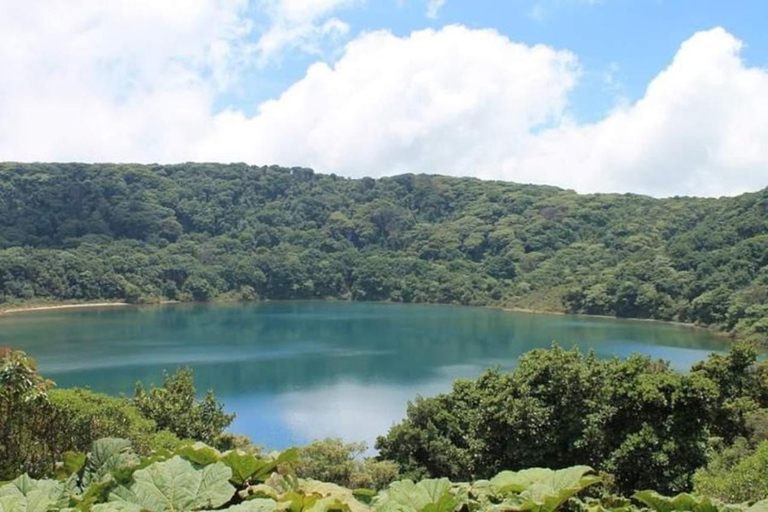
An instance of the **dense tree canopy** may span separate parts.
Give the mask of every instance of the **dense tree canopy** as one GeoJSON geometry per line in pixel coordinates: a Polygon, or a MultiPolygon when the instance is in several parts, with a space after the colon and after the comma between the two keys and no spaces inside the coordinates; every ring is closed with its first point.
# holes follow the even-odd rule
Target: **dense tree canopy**
{"type": "Polygon", "coordinates": [[[728,447],[735,439],[753,437],[754,426],[748,419],[768,412],[768,364],[756,364],[757,351],[747,345],[735,345],[728,356],[714,355],[685,375],[671,370],[667,363],[636,355],[624,360],[605,360],[554,346],[552,350],[535,350],[522,356],[516,369],[510,373],[489,370],[476,380],[458,380],[450,393],[430,398],[418,398],[408,406],[406,419],[376,441],[382,458],[397,461],[405,471],[416,476],[445,476],[458,479],[488,478],[503,468],[514,469],[539,466],[558,468],[584,463],[613,475],[616,487],[624,492],[649,488],[675,493],[690,489],[694,472],[706,464],[714,439],[728,447]]]}
{"type": "Polygon", "coordinates": [[[500,305],[702,323],[763,340],[768,334],[768,190],[722,199],[671,198],[659,199],[633,195],[583,195],[551,187],[421,175],[355,179],[316,174],[309,169],[202,164],[164,165],[0,164],[0,302],[114,299],[141,302],[169,300],[340,298],[500,305]]]}

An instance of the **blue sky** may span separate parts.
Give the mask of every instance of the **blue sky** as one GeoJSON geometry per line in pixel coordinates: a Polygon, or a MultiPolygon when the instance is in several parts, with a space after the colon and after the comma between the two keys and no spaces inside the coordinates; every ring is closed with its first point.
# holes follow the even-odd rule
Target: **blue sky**
{"type": "MultiPolygon", "coordinates": [[[[542,44],[573,51],[583,64],[583,75],[572,95],[572,112],[581,121],[594,121],[602,117],[620,100],[635,101],[640,98],[651,80],[670,63],[680,44],[696,32],[720,26],[747,43],[741,55],[747,64],[768,67],[768,1],[758,0],[506,0],[447,0],[434,20],[427,17],[424,1],[373,0],[353,5],[340,11],[351,28],[351,36],[365,31],[388,30],[399,36],[428,27],[438,29],[447,24],[461,24],[475,28],[494,28],[513,40],[531,45],[542,44]]],[[[266,69],[252,70],[250,75],[258,86],[221,97],[221,103],[252,111],[262,101],[276,96],[303,76],[308,66],[319,59],[334,61],[334,51],[321,55],[295,51],[286,53],[266,69]]],[[[269,25],[266,17],[256,9],[252,14],[257,24],[269,25]]]]}
{"type": "Polygon", "coordinates": [[[170,162],[203,161],[309,166],[319,171],[355,177],[421,172],[555,185],[585,192],[632,192],[656,195],[731,195],[768,186],[768,4],[765,0],[507,0],[73,0],[0,0],[0,161],[170,162]]]}

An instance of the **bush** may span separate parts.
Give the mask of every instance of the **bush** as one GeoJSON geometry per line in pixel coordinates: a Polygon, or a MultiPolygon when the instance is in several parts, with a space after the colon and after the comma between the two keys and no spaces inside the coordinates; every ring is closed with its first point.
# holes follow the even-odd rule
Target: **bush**
{"type": "Polygon", "coordinates": [[[383,488],[398,477],[399,473],[397,464],[391,461],[377,461],[371,458],[361,459],[367,447],[364,443],[345,443],[339,439],[327,439],[315,441],[301,448],[299,452],[299,458],[295,465],[297,475],[306,478],[334,483],[343,487],[379,489],[383,488]]]}
{"type": "Polygon", "coordinates": [[[146,453],[163,448],[172,449],[180,445],[181,441],[172,432],[165,430],[158,431],[154,421],[143,416],[140,410],[127,398],[113,397],[83,389],[54,389],[49,392],[49,400],[57,416],[61,419],[58,446],[67,445],[68,450],[86,451],[95,440],[106,437],[117,437],[130,440],[138,452],[146,453]]]}
{"type": "Polygon", "coordinates": [[[51,410],[47,395],[48,390],[53,386],[53,382],[44,379],[38,375],[35,361],[23,352],[0,348],[0,481],[10,479],[25,471],[33,475],[40,475],[50,471],[55,455],[46,440],[57,430],[55,424],[52,420],[51,410]]]}
{"type": "Polygon", "coordinates": [[[714,431],[728,441],[747,432],[746,418],[760,405],[767,384],[755,367],[755,351],[737,346],[729,356],[714,356],[688,375],[675,372],[666,363],[635,355],[625,360],[601,360],[555,346],[550,350],[536,350],[522,356],[516,369],[508,374],[490,370],[474,381],[457,381],[451,393],[409,403],[406,419],[376,441],[382,458],[395,460],[410,477],[485,478],[501,470],[540,466],[558,468],[585,463],[613,475],[616,487],[623,492],[653,488],[667,494],[690,490],[694,472],[707,462],[708,445],[714,431]]]}
{"type": "Polygon", "coordinates": [[[698,471],[694,478],[696,492],[728,502],[753,502],[768,499],[768,441],[763,441],[753,453],[749,448],[746,440],[740,439],[732,446],[716,454],[708,466],[698,471]]]}
{"type": "Polygon", "coordinates": [[[180,438],[212,443],[234,419],[235,415],[223,413],[223,405],[217,402],[211,390],[202,401],[197,401],[191,368],[179,368],[173,376],[165,373],[162,387],[152,387],[149,392],[145,391],[141,383],[137,384],[135,395],[133,402],[144,416],[155,421],[157,428],[169,430],[180,438]]]}

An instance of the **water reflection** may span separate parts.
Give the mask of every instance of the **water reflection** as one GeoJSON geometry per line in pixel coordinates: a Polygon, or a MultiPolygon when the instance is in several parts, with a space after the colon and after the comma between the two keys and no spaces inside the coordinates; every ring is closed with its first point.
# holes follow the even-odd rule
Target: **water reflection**
{"type": "Polygon", "coordinates": [[[512,368],[521,354],[531,349],[550,346],[553,340],[594,350],[600,357],[625,356],[635,351],[670,360],[675,368],[686,369],[712,351],[724,350],[725,342],[708,333],[680,326],[647,322],[511,313],[491,309],[414,305],[328,302],[281,303],[183,306],[32,313],[0,318],[0,344],[24,349],[38,359],[42,371],[63,386],[85,386],[114,394],[131,394],[136,381],[159,383],[163,370],[182,365],[193,366],[200,389],[212,388],[238,416],[232,430],[245,433],[268,447],[281,447],[315,437],[338,436],[352,440],[372,440],[403,415],[407,401],[419,393],[430,395],[449,389],[455,377],[474,377],[487,367],[512,368]]]}

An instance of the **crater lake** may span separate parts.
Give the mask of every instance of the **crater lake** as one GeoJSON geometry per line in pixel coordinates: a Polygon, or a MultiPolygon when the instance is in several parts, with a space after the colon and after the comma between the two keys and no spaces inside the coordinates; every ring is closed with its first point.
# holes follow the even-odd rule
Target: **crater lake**
{"type": "Polygon", "coordinates": [[[729,343],[710,332],[681,325],[645,321],[512,312],[495,309],[452,306],[351,302],[271,302],[261,303],[157,306],[24,312],[0,317],[0,344],[23,350],[37,360],[41,373],[63,387],[85,387],[115,395],[132,396],[136,382],[161,384],[163,369],[172,372],[179,366],[192,367],[200,394],[210,388],[236,418],[229,430],[249,436],[254,442],[272,450],[305,443],[315,438],[336,437],[370,444],[403,416],[408,402],[418,394],[428,396],[449,390],[454,379],[479,375],[486,368],[512,369],[521,353],[550,346],[555,341],[566,347],[578,346],[584,351],[592,350],[600,357],[625,357],[634,352],[668,360],[676,369],[685,370],[712,352],[726,351],[729,343]]]}

